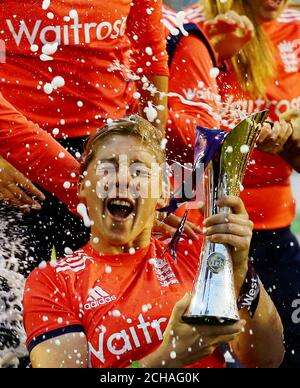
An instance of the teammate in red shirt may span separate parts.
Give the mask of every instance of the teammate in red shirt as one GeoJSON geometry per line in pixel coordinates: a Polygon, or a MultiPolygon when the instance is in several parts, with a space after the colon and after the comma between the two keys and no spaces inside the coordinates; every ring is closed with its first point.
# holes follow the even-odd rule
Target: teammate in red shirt
{"type": "MultiPolygon", "coordinates": [[[[272,81],[267,85],[265,98],[259,97],[254,98],[243,90],[235,72],[229,63],[226,70],[222,71],[217,79],[222,103],[220,115],[221,124],[227,126],[239,120],[242,114],[249,114],[266,108],[270,110],[270,119],[275,122],[282,118],[283,114],[293,108],[300,107],[298,103],[300,86],[298,45],[300,37],[300,17],[298,11],[288,9],[284,11],[283,4],[288,1],[279,1],[278,5],[282,14],[275,11],[269,15],[265,15],[266,19],[262,25],[267,35],[271,40],[276,50],[277,73],[272,81]]],[[[285,228],[291,224],[295,216],[295,207],[289,179],[292,169],[281,155],[271,155],[270,153],[255,151],[244,182],[245,190],[242,195],[245,202],[251,218],[255,224],[256,230],[285,228]],[[272,201],[265,206],[266,196],[272,201]],[[265,171],[268,166],[273,166],[267,172],[267,180],[265,171]],[[272,210],[276,208],[276,213],[272,210]]],[[[202,27],[205,20],[203,10],[196,5],[186,11],[186,15],[202,27]]],[[[256,12],[264,12],[263,4],[256,12]]]]}
{"type": "MultiPolygon", "coordinates": [[[[24,323],[28,338],[27,342],[33,367],[125,367],[138,360],[141,367],[180,367],[190,365],[197,367],[222,367],[224,363],[216,349],[221,342],[231,342],[240,361],[249,366],[279,366],[283,355],[281,322],[273,305],[262,286],[258,309],[252,319],[245,310],[241,310],[241,317],[246,321],[227,326],[192,326],[182,322],[181,317],[190,301],[190,295],[183,295],[191,289],[196,269],[201,242],[194,243],[181,241],[177,264],[165,250],[166,244],[151,237],[156,208],[163,203],[161,164],[165,162],[165,155],[161,148],[162,133],[143,119],[133,116],[128,119],[116,121],[104,127],[88,142],[83,158],[82,171],[85,171],[79,192],[81,201],[86,204],[92,225],[90,241],[86,246],[55,263],[40,266],[28,278],[24,293],[24,323]],[[149,196],[157,187],[157,181],[159,187],[156,196],[149,196]],[[133,186],[139,191],[134,196],[133,186]],[[241,332],[245,323],[245,332],[241,332]]],[[[233,252],[235,287],[238,295],[246,275],[252,225],[241,200],[235,197],[220,199],[220,206],[230,206],[234,214],[227,223],[224,215],[217,215],[206,220],[206,236],[214,241],[231,244],[235,248],[233,252]]]]}
{"type": "Polygon", "coordinates": [[[218,121],[218,107],[217,103],[220,98],[217,85],[216,78],[210,77],[210,73],[216,64],[217,58],[214,50],[202,28],[186,19],[181,31],[177,28],[178,23],[177,21],[178,17],[174,11],[164,6],[163,11],[164,19],[164,23],[166,30],[170,72],[169,79],[169,92],[171,95],[168,100],[169,113],[167,126],[168,150],[168,156],[180,162],[187,162],[191,163],[193,159],[191,156],[194,148],[195,130],[195,126],[199,125],[210,128],[216,128],[219,126],[218,121]]]}
{"type": "MultiPolygon", "coordinates": [[[[16,218],[17,223],[24,223],[27,234],[24,239],[28,255],[36,260],[40,257],[49,258],[55,244],[57,253],[62,255],[65,247],[77,248],[87,241],[87,231],[66,207],[76,205],[77,162],[62,147],[66,148],[75,156],[81,153],[85,137],[96,130],[105,120],[124,116],[127,109],[128,69],[140,76],[142,82],[138,82],[140,109],[141,113],[147,115],[143,110],[150,100],[155,105],[166,105],[165,99],[161,99],[158,93],[152,95],[142,87],[148,79],[158,90],[167,91],[167,58],[161,20],[161,0],[132,0],[106,2],[98,0],[77,0],[26,1],[10,0],[0,2],[0,104],[0,154],[37,183],[46,188],[46,198],[40,211],[16,218]],[[40,128],[57,138],[63,147],[56,144],[43,133],[40,128]],[[129,63],[129,52],[132,48],[134,55],[129,63]],[[60,227],[63,219],[64,229],[60,227]]],[[[164,126],[166,110],[158,110],[155,125],[164,126]]],[[[11,209],[6,209],[6,218],[11,218],[11,209]]]]}
{"type": "MultiPolygon", "coordinates": [[[[4,97],[9,103],[29,120],[46,130],[58,140],[73,156],[80,155],[86,136],[92,133],[108,119],[124,116],[128,107],[128,80],[134,78],[138,87],[141,114],[148,114],[144,109],[151,101],[155,107],[149,106],[152,117],[158,105],[166,106],[166,98],[160,98],[160,94],[149,92],[146,86],[152,83],[158,91],[167,92],[167,80],[168,70],[162,22],[161,0],[139,0],[120,2],[116,0],[105,4],[101,1],[79,0],[76,5],[70,0],[64,2],[53,0],[49,3],[30,1],[22,2],[11,0],[0,4],[1,50],[6,49],[1,54],[0,89],[4,97]],[[134,52],[130,59],[130,51],[134,52]]],[[[42,241],[32,255],[36,257],[40,255],[49,257],[54,244],[61,255],[65,246],[78,247],[76,240],[69,241],[69,234],[82,236],[82,242],[86,240],[86,232],[80,225],[77,233],[66,229],[65,233],[57,233],[60,219],[71,219],[65,206],[54,197],[46,193],[46,200],[37,217],[31,217],[30,229],[35,231],[34,241],[42,241]],[[44,238],[45,234],[49,237],[45,244],[44,238]]],[[[62,199],[68,204],[68,200],[75,192],[73,184],[75,178],[67,172],[58,180],[52,177],[52,172],[57,174],[56,167],[45,163],[46,153],[42,156],[35,153],[36,147],[32,147],[27,152],[33,152],[32,161],[39,159],[42,164],[38,172],[49,171],[49,180],[52,179],[62,199]]],[[[9,127],[9,120],[2,130],[3,141],[7,144],[12,137],[12,132],[17,134],[19,128],[9,127]]],[[[157,110],[157,119],[153,124],[164,127],[166,110],[157,110]]],[[[49,164],[52,160],[56,149],[51,147],[49,154],[49,164]]],[[[77,163],[65,153],[68,165],[77,163]]],[[[29,144],[36,141],[35,136],[27,139],[29,144]]],[[[62,157],[64,152],[58,152],[55,157],[62,157]]],[[[43,152],[44,145],[39,150],[43,152]]]]}
{"type": "Polygon", "coordinates": [[[163,35],[161,0],[131,0],[122,1],[114,0],[110,2],[83,0],[77,2],[53,0],[42,8],[42,2],[8,0],[0,4],[0,20],[1,40],[5,43],[6,55],[5,63],[1,64],[0,88],[5,98],[27,118],[52,134],[53,129],[59,128],[56,138],[71,137],[82,137],[93,133],[106,119],[122,117],[126,112],[127,81],[125,67],[143,76],[154,78],[154,85],[166,92],[163,78],[168,75],[167,60],[163,35]],[[136,53],[129,64],[128,52],[131,48],[136,53]]]}
{"type": "MultiPolygon", "coordinates": [[[[249,19],[239,16],[237,21],[230,15],[223,16],[215,11],[221,9],[225,12],[246,5],[252,9],[246,15],[252,17],[255,28],[255,36],[259,35],[261,39],[257,45],[264,44],[266,51],[261,50],[241,54],[240,59],[246,66],[237,67],[235,61],[226,61],[226,65],[219,69],[220,74],[217,78],[221,100],[219,107],[219,118],[221,126],[230,127],[244,115],[266,108],[270,109],[270,120],[275,122],[273,129],[266,125],[259,141],[259,149],[253,153],[244,182],[244,190],[241,195],[249,212],[250,219],[254,222],[255,232],[252,244],[251,255],[255,258],[258,271],[268,289],[272,290],[272,296],[285,324],[287,350],[285,365],[298,365],[300,352],[299,331],[296,322],[292,320],[293,312],[291,308],[300,291],[299,275],[300,271],[300,249],[297,241],[290,231],[290,227],[295,215],[295,205],[291,190],[290,179],[292,167],[299,171],[299,145],[300,129],[295,120],[291,120],[292,114],[299,105],[300,76],[299,63],[300,15],[298,11],[286,9],[287,1],[279,0],[260,1],[248,3],[236,0],[232,2],[204,1],[186,10],[186,17],[202,28],[206,19],[202,5],[206,3],[209,10],[213,9],[217,19],[206,24],[210,37],[221,55],[228,55],[228,50],[235,50],[237,41],[241,39],[243,44],[254,36],[253,29],[249,31],[249,19]],[[267,64],[256,63],[256,75],[267,74],[265,69],[272,68],[272,59],[276,62],[277,68],[267,85],[264,79],[256,83],[265,90],[265,97],[254,96],[250,91],[245,91],[242,85],[251,87],[251,81],[246,85],[246,76],[242,80],[243,70],[248,69],[248,80],[253,74],[253,60],[249,66],[250,57],[255,57],[254,52],[267,56],[267,39],[271,40],[275,54],[267,64]],[[293,134],[291,129],[290,120],[294,125],[293,134]],[[286,284],[292,285],[287,289],[286,284]],[[287,124],[283,119],[288,120],[287,124]]],[[[185,79],[179,79],[184,84],[190,82],[190,88],[198,91],[195,85],[198,81],[191,71],[185,79]]],[[[184,60],[193,63],[197,66],[197,48],[192,51],[186,51],[184,60]]],[[[177,71],[186,74],[184,65],[177,71]]],[[[188,137],[193,141],[193,130],[188,137]]],[[[203,69],[200,61],[198,69],[203,69]]],[[[197,117],[194,113],[190,121],[197,117]]]]}

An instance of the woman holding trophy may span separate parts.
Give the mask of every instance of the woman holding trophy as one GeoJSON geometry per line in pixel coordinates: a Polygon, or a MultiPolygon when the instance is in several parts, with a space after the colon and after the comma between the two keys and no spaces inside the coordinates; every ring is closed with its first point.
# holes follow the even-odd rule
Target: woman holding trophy
{"type": "MultiPolygon", "coordinates": [[[[251,219],[254,223],[254,233],[251,245],[250,255],[254,260],[256,268],[280,313],[284,323],[286,355],[283,365],[287,367],[300,366],[300,348],[299,325],[292,319],[293,313],[292,307],[300,292],[300,249],[297,240],[290,230],[295,214],[295,202],[292,195],[290,180],[292,169],[300,172],[300,140],[299,109],[300,73],[299,69],[300,15],[299,11],[287,9],[288,0],[230,0],[226,1],[212,0],[203,1],[187,10],[185,16],[205,30],[219,55],[220,73],[217,78],[221,100],[219,104],[219,120],[221,126],[230,129],[242,118],[253,112],[268,109],[269,113],[268,123],[264,125],[248,167],[241,196],[251,219]]],[[[192,77],[195,71],[185,72],[182,67],[177,70],[183,75],[177,80],[185,84],[189,81],[191,90],[200,81],[192,77]]],[[[197,50],[189,51],[185,50],[186,60],[197,68],[197,50]]],[[[199,120],[195,111],[188,120],[199,120]]],[[[188,133],[192,143],[196,133],[188,133]]],[[[185,37],[186,42],[195,38],[185,37]]],[[[181,55],[179,44],[177,55],[181,55]]]]}
{"type": "Polygon", "coordinates": [[[183,239],[179,244],[176,263],[171,256],[166,244],[151,236],[156,209],[165,204],[165,193],[163,189],[163,167],[165,163],[165,152],[160,145],[164,134],[136,115],[110,123],[102,128],[87,142],[82,161],[82,180],[79,192],[82,207],[86,207],[88,213],[84,216],[91,225],[91,237],[89,243],[81,249],[54,263],[42,265],[31,274],[26,283],[24,297],[24,322],[27,335],[27,343],[33,367],[182,367],[190,365],[194,367],[225,367],[219,345],[224,342],[229,342],[241,363],[250,367],[277,367],[283,358],[282,325],[275,307],[255,274],[248,266],[248,257],[253,225],[249,218],[241,199],[235,196],[221,197],[217,203],[219,208],[231,208],[231,214],[218,213],[206,219],[204,232],[207,240],[231,246],[232,255],[235,298],[245,300],[244,296],[251,293],[250,275],[259,285],[259,291],[246,308],[241,304],[240,317],[226,325],[222,319],[215,325],[185,323],[183,317],[191,301],[190,293],[198,264],[202,241],[193,242],[183,239]]]}

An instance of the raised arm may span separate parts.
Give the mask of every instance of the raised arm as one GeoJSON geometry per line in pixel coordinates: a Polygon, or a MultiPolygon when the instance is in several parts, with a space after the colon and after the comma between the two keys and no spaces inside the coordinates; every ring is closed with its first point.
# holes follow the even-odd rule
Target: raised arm
{"type": "Polygon", "coordinates": [[[199,37],[192,34],[186,37],[182,37],[176,47],[170,69],[169,89],[171,93],[175,93],[183,97],[174,96],[169,98],[169,117],[172,122],[171,125],[178,132],[185,143],[194,145],[195,135],[195,126],[199,125],[210,128],[215,128],[219,127],[218,120],[218,106],[217,102],[219,98],[217,84],[212,70],[214,66],[210,55],[205,44],[201,41],[199,37]]]}
{"type": "MultiPolygon", "coordinates": [[[[240,316],[246,323],[244,330],[231,344],[235,354],[240,363],[247,367],[272,368],[277,368],[281,363],[284,355],[283,338],[283,330],[281,320],[273,303],[260,282],[260,296],[258,305],[253,319],[245,309],[240,311],[240,316]]],[[[237,197],[229,197],[222,199],[219,203],[219,207],[227,207],[232,209],[232,214],[220,214],[205,220],[206,234],[213,242],[228,244],[233,247],[233,253],[234,275],[236,294],[238,297],[246,277],[248,266],[248,256],[252,233],[253,224],[249,219],[247,212],[241,199],[237,197]]]]}
{"type": "Polygon", "coordinates": [[[79,167],[79,163],[50,135],[32,122],[28,120],[9,103],[0,92],[0,156],[4,157],[10,163],[28,178],[54,194],[71,208],[76,207],[77,201],[77,184],[79,167]],[[70,182],[70,190],[64,187],[64,182],[70,182]]]}

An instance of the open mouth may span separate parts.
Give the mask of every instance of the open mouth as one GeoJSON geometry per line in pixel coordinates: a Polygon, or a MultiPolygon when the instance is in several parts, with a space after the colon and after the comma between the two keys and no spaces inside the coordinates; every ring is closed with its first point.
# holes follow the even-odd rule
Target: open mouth
{"type": "Polygon", "coordinates": [[[107,209],[111,216],[115,219],[120,221],[124,221],[128,219],[128,217],[132,215],[134,211],[135,207],[135,202],[128,199],[110,199],[107,204],[107,209]]]}

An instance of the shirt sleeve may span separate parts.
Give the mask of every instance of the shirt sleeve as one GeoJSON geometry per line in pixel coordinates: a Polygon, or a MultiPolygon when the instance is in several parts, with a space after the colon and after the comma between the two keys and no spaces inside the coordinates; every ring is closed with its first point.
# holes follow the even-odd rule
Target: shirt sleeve
{"type": "Polygon", "coordinates": [[[133,0],[127,23],[127,28],[126,32],[132,44],[131,68],[135,73],[139,68],[143,69],[142,74],[149,75],[168,75],[168,57],[166,47],[164,28],[162,21],[163,20],[162,11],[162,0],[133,0]]]}
{"type": "Polygon", "coordinates": [[[31,180],[38,184],[48,191],[56,195],[57,197],[68,205],[70,209],[75,209],[77,202],[77,188],[79,169],[79,163],[53,138],[47,132],[43,130],[37,125],[28,120],[9,103],[4,98],[0,92],[0,155],[10,162],[16,168],[31,180]],[[70,182],[70,188],[66,189],[63,182],[70,182]]]}
{"type": "Polygon", "coordinates": [[[25,285],[23,300],[24,313],[23,317],[24,321],[24,326],[27,336],[26,346],[30,352],[37,344],[64,334],[84,331],[81,321],[71,305],[67,286],[63,278],[55,272],[55,269],[49,265],[43,269],[35,269],[28,278],[25,285]]]}
{"type": "Polygon", "coordinates": [[[219,126],[218,119],[218,104],[219,96],[216,78],[211,77],[211,70],[214,66],[210,55],[205,45],[197,36],[191,34],[187,37],[181,38],[175,50],[170,70],[169,86],[170,94],[175,93],[181,97],[177,96],[169,97],[169,119],[185,143],[190,143],[194,144],[195,136],[195,126],[199,125],[210,128],[216,128],[219,126]]]}

